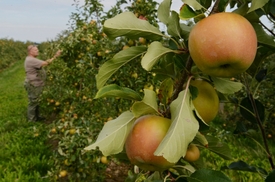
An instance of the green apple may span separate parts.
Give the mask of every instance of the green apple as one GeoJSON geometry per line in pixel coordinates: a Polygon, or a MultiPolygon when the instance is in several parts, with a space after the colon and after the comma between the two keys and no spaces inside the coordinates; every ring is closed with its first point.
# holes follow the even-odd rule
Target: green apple
{"type": "Polygon", "coordinates": [[[216,116],[218,112],[219,108],[219,99],[217,94],[214,88],[210,83],[206,81],[201,79],[196,79],[198,80],[191,80],[190,85],[197,88],[197,92],[198,90],[196,97],[192,100],[195,107],[199,115],[203,120],[204,122],[208,123],[213,120],[216,116]]]}
{"type": "Polygon", "coordinates": [[[257,37],[254,29],[250,22],[242,16],[234,13],[223,12],[211,15],[198,22],[192,29],[189,36],[188,46],[190,54],[197,67],[204,73],[212,76],[221,77],[231,77],[246,71],[253,62],[257,51],[257,37]]]}
{"type": "Polygon", "coordinates": [[[175,164],[168,161],[162,156],[155,156],[154,153],[157,148],[165,136],[171,124],[171,120],[170,119],[154,115],[146,115],[141,117],[136,120],[132,129],[126,141],[125,145],[126,153],[131,163],[139,167],[144,170],[153,171],[162,171],[167,169],[173,166],[175,164]]]}

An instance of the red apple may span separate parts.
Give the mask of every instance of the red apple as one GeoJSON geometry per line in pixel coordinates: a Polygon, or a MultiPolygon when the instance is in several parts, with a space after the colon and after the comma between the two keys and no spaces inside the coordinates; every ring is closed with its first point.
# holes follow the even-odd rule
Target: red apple
{"type": "Polygon", "coordinates": [[[242,16],[234,13],[223,12],[214,14],[207,17],[197,23],[190,32],[188,45],[191,57],[199,69],[204,73],[212,76],[221,77],[231,77],[246,71],[254,61],[257,49],[257,37],[254,29],[250,22],[242,16]]]}
{"type": "Polygon", "coordinates": [[[136,120],[132,129],[126,141],[125,146],[126,152],[129,159],[132,164],[136,165],[142,169],[150,171],[161,171],[165,170],[174,165],[175,164],[169,162],[162,156],[155,156],[154,153],[157,148],[165,136],[171,124],[171,120],[169,119],[154,115],[146,115],[141,117],[136,120]]]}
{"type": "Polygon", "coordinates": [[[147,20],[147,18],[145,16],[141,15],[140,14],[139,19],[143,20],[147,20]]]}

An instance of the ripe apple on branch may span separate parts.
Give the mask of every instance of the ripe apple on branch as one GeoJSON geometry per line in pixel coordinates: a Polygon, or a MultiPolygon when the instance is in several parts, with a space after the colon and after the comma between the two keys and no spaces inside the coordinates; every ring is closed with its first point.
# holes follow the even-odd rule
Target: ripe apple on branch
{"type": "MultiPolygon", "coordinates": [[[[134,40],[142,37],[148,41],[141,45],[133,46],[122,50],[111,59],[104,63],[98,73],[97,78],[98,93],[96,98],[112,96],[133,100],[134,102],[131,108],[116,118],[105,124],[96,142],[84,149],[89,150],[99,148],[105,156],[116,154],[125,150],[131,163],[145,170],[156,171],[162,171],[171,167],[183,159],[190,162],[198,161],[199,151],[198,146],[204,148],[210,147],[214,143],[200,142],[194,146],[195,137],[203,128],[199,120],[202,120],[204,125],[208,126],[218,113],[220,99],[217,93],[224,96],[240,91],[243,87],[242,83],[230,80],[231,77],[243,74],[247,71],[254,61],[257,51],[258,42],[255,30],[249,21],[242,16],[231,12],[224,12],[211,14],[201,20],[195,26],[181,25],[179,18],[185,19],[184,15],[195,15],[191,18],[199,17],[201,11],[193,11],[186,3],[182,7],[180,16],[175,11],[170,12],[171,0],[164,0],[159,6],[158,17],[167,27],[168,36],[148,22],[136,17],[133,13],[125,12],[105,21],[104,26],[104,31],[112,40],[123,35],[134,40]],[[110,77],[124,65],[134,61],[140,58],[141,65],[147,72],[156,72],[160,79],[156,86],[159,90],[159,98],[154,91],[145,89],[142,93],[117,85],[105,85],[110,77]],[[172,83],[166,79],[172,79],[172,83]]],[[[225,158],[231,158],[230,154],[226,154],[217,147],[213,151],[225,158]]],[[[202,141],[207,141],[202,134],[202,141]]],[[[201,10],[200,6],[196,6],[197,10],[201,10]]]]}

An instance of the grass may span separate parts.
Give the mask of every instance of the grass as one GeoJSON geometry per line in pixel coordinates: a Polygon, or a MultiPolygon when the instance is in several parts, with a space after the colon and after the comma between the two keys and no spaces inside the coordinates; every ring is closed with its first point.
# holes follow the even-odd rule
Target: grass
{"type": "Polygon", "coordinates": [[[31,123],[26,121],[27,102],[28,104],[27,94],[24,88],[24,80],[25,74],[24,72],[23,61],[18,61],[17,63],[0,73],[0,140],[0,182],[5,181],[48,181],[46,176],[51,164],[50,156],[52,152],[46,144],[47,139],[47,134],[45,128],[45,124],[41,123],[31,123]]]}

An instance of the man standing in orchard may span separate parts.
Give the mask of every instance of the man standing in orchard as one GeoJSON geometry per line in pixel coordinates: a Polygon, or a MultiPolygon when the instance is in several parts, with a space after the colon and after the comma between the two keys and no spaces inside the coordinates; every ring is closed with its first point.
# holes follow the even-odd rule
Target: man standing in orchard
{"type": "Polygon", "coordinates": [[[24,85],[26,90],[28,94],[29,103],[28,104],[27,115],[28,121],[33,121],[31,122],[40,121],[44,119],[39,114],[39,97],[42,92],[43,87],[45,83],[46,75],[46,71],[42,68],[48,65],[61,54],[61,50],[57,51],[53,58],[49,59],[45,61],[38,59],[37,57],[39,53],[37,46],[33,45],[29,45],[27,49],[28,53],[28,55],[25,60],[24,65],[25,69],[26,77],[24,85]]]}

